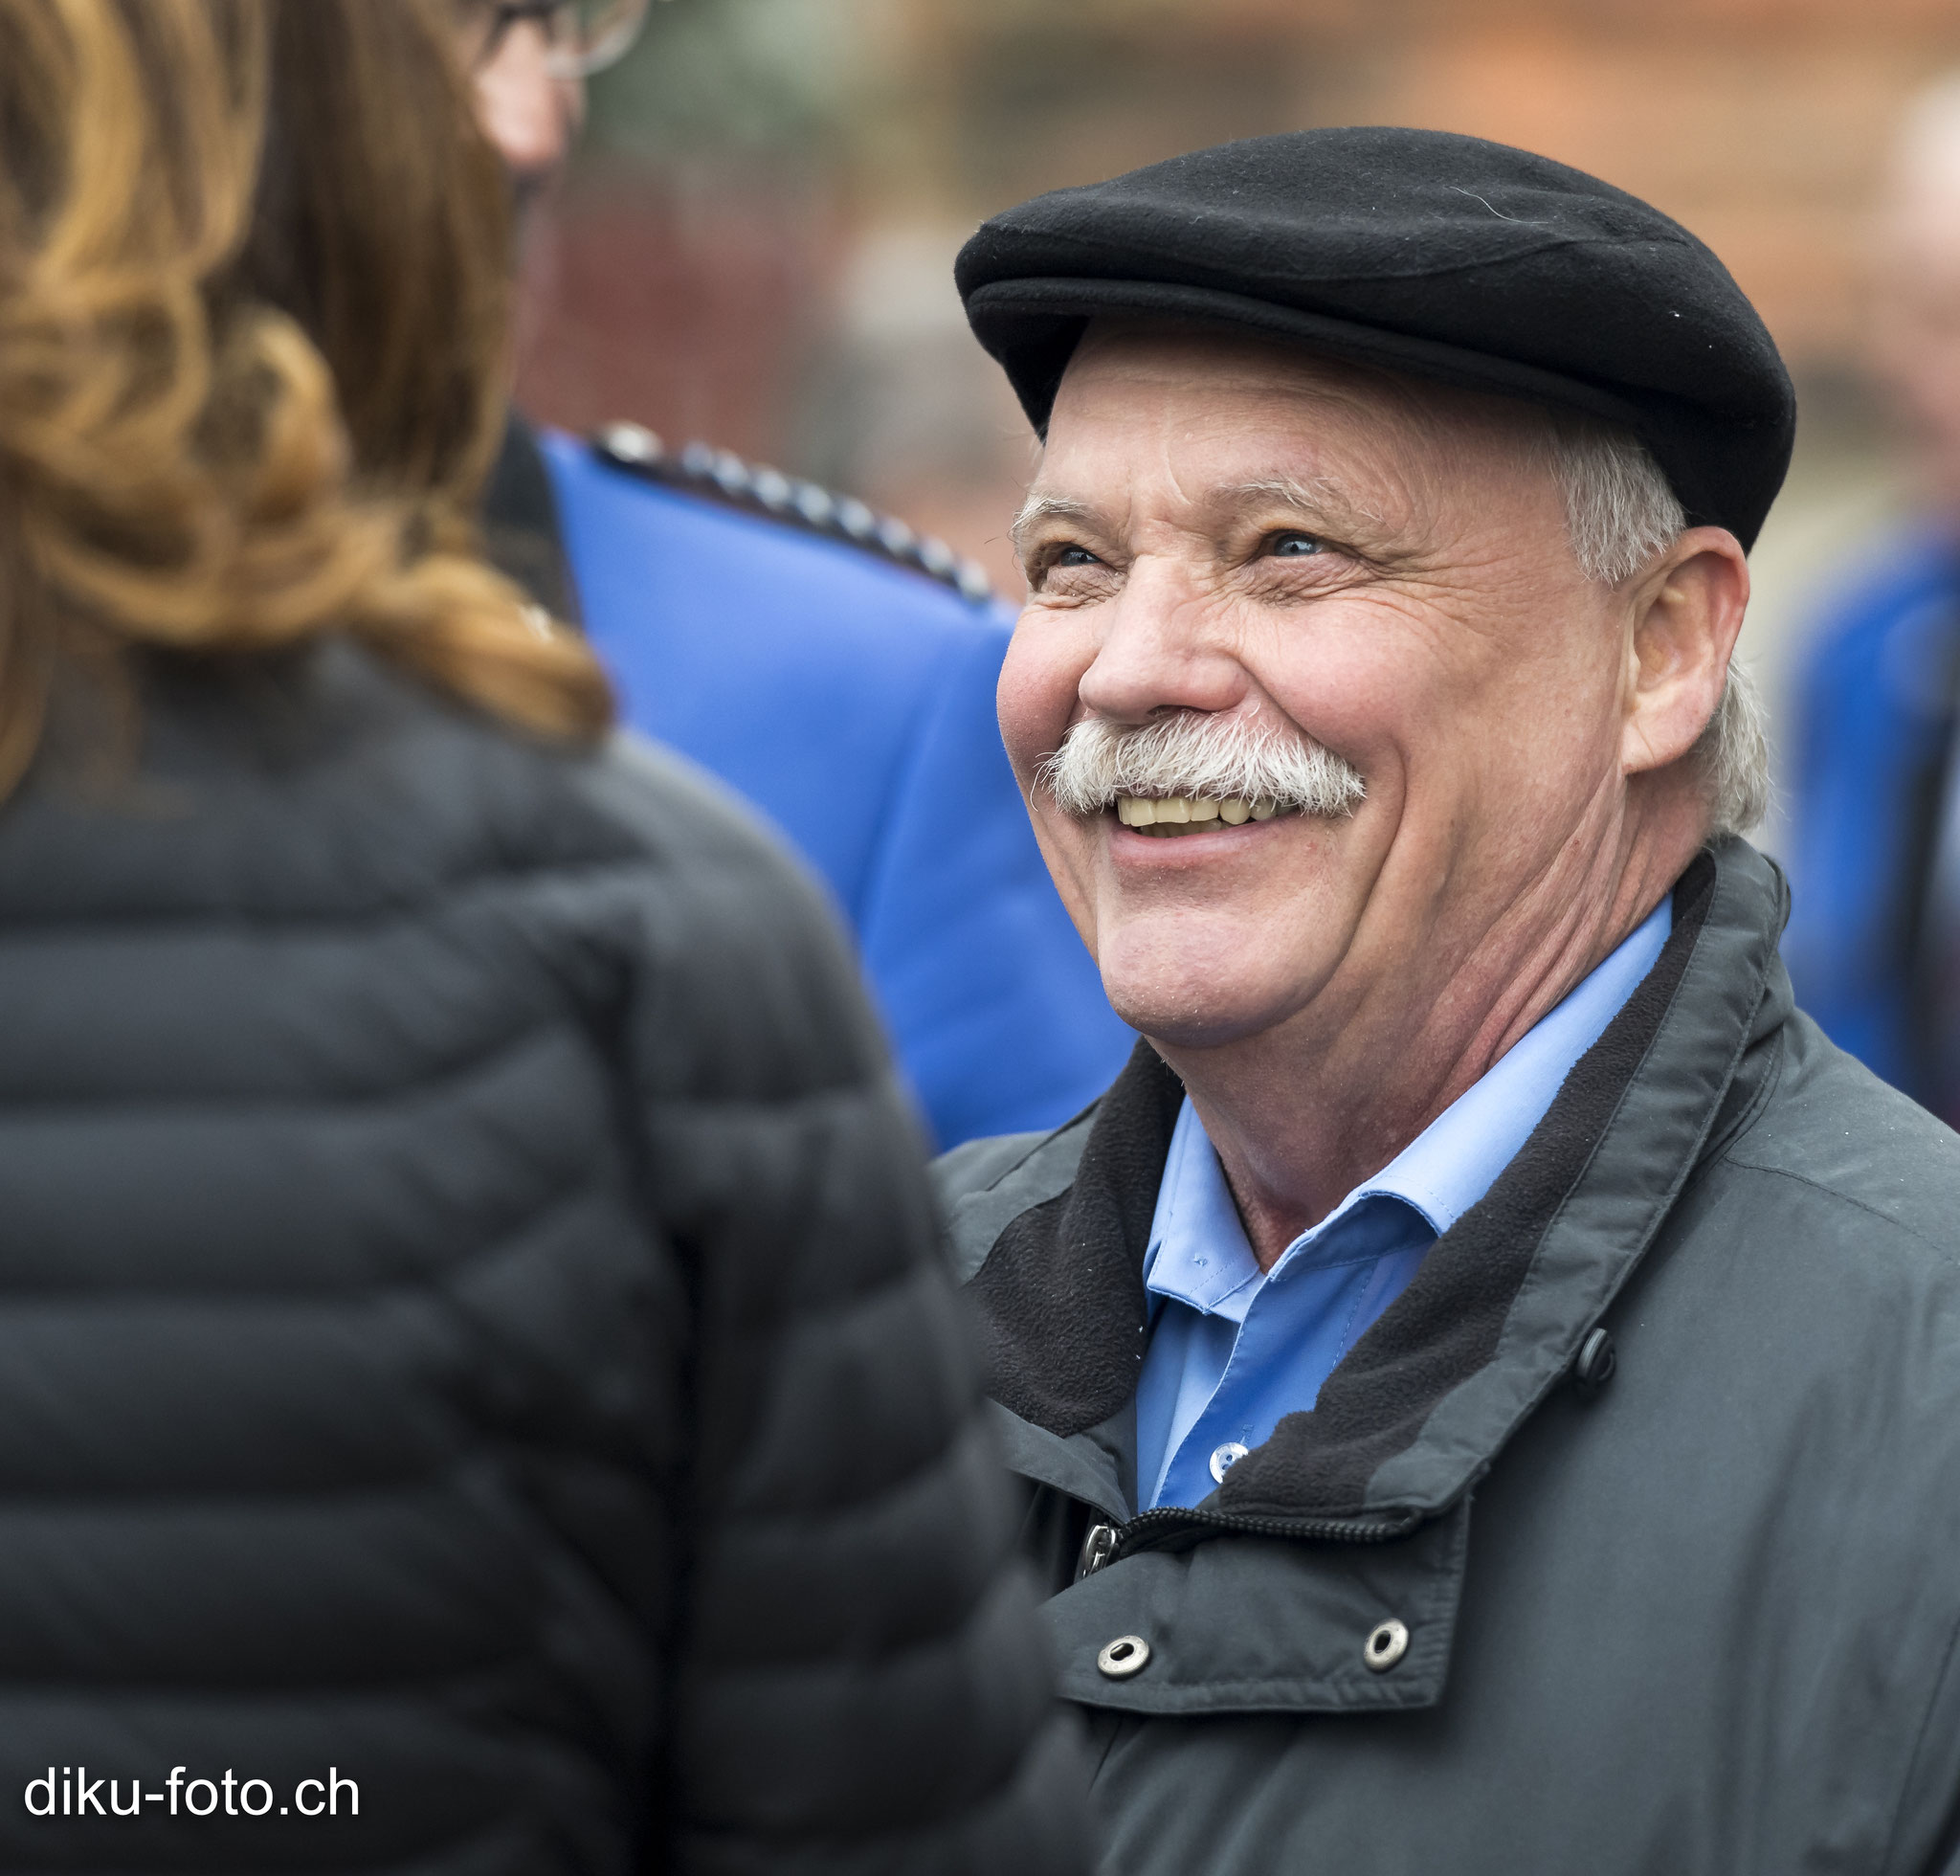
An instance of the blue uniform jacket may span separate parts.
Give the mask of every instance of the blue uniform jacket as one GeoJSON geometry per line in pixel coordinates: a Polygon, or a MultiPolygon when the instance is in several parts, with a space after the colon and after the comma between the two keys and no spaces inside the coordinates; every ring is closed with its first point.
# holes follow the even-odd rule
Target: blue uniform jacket
{"type": "Polygon", "coordinates": [[[1939,791],[1950,746],[1954,659],[1960,645],[1960,551],[1949,538],[1923,528],[1894,536],[1874,555],[1844,592],[1801,674],[1787,770],[1793,795],[1792,919],[1783,949],[1799,1001],[1837,1043],[1908,1093],[1921,1093],[1916,966],[1939,791]]]}
{"type": "Polygon", "coordinates": [[[572,438],[541,436],[586,628],[619,689],[628,720],[721,776],[764,812],[826,879],[859,941],[870,985],[938,1143],[1058,1125],[1102,1093],[1122,1066],[1135,1038],[1107,1007],[1096,969],[1062,909],[1036,846],[998,734],[993,693],[1011,625],[1004,613],[857,548],[632,476],[572,438]]]}

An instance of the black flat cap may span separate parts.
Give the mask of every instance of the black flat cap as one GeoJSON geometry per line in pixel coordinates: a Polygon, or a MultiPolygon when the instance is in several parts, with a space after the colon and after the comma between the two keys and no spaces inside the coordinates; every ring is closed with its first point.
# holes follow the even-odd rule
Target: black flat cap
{"type": "Polygon", "coordinates": [[[1580,171],[1512,147],[1455,134],[1401,128],[1327,128],[1244,141],[1169,160],[1102,183],[1048,193],[987,221],[961,251],[955,275],[974,333],[1005,368],[1031,420],[1043,435],[1061,375],[1090,316],[1118,313],[1250,329],[1348,359],[1589,413],[1633,430],[1655,455],[1693,523],[1726,526],[1750,546],[1786,473],[1794,433],[1794,391],[1771,336],[1731,276],[1706,246],[1654,208],[1580,171]]]}

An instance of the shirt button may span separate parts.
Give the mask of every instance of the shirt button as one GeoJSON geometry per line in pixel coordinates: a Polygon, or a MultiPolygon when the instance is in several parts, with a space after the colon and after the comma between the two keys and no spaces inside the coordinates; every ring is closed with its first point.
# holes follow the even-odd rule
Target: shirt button
{"type": "Polygon", "coordinates": [[[1149,1645],[1142,1637],[1131,1635],[1117,1638],[1102,1649],[1097,1660],[1098,1668],[1105,1677],[1115,1680],[1129,1678],[1142,1670],[1148,1663],[1151,1653],[1149,1645]]]}
{"type": "Polygon", "coordinates": [[[1210,1456],[1209,1468],[1214,1483],[1223,1483],[1226,1474],[1236,1463],[1247,1455],[1249,1449],[1244,1444],[1235,1441],[1228,1441],[1217,1447],[1210,1456]]]}

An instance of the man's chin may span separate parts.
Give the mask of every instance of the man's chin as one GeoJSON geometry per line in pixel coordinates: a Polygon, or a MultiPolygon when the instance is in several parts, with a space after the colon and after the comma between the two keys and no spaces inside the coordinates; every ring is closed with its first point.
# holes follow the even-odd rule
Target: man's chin
{"type": "Polygon", "coordinates": [[[1167,978],[1153,972],[1140,978],[1104,969],[1102,985],[1113,1009],[1124,1021],[1154,1042],[1176,1049],[1208,1049],[1227,1046],[1261,1033],[1286,1020],[1301,1004],[1297,986],[1258,987],[1242,982],[1194,979],[1187,972],[1167,978]]]}

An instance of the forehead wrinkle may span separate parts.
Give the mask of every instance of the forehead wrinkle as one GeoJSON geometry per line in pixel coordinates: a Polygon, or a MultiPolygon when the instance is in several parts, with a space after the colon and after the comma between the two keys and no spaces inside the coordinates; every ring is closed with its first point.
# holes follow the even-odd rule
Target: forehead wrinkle
{"type": "Polygon", "coordinates": [[[1399,528],[1432,506],[1462,470],[1486,474],[1492,458],[1536,457],[1546,416],[1536,405],[1333,358],[1278,340],[1200,332],[1171,324],[1106,317],[1092,322],[1063,378],[1088,377],[1142,386],[1207,386],[1226,401],[1250,395],[1268,406],[1282,400],[1298,408],[1301,441],[1348,451],[1358,443],[1366,449],[1365,480],[1384,484],[1374,514],[1346,478],[1341,512],[1382,528],[1399,528]]]}

